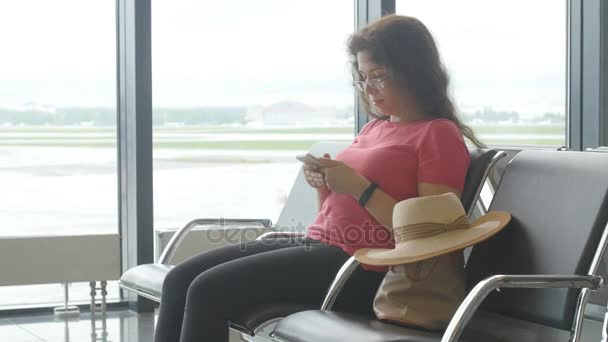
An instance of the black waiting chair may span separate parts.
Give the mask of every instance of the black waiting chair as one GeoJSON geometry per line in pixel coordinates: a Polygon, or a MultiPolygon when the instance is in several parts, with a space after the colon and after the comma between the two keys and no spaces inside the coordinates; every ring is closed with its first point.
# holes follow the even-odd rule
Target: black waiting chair
{"type": "MultiPolygon", "coordinates": [[[[265,303],[262,307],[242,311],[240,316],[231,321],[231,328],[239,331],[249,336],[263,335],[285,316],[297,312],[319,308],[319,304],[287,303],[265,303]]],[[[470,163],[465,182],[465,187],[461,197],[463,206],[470,217],[474,210],[484,184],[490,173],[494,168],[496,162],[506,156],[506,152],[487,149],[469,148],[470,157],[470,163]]],[[[269,232],[259,238],[270,238],[284,236],[302,235],[301,233],[281,232],[269,232]]],[[[355,270],[356,264],[349,271],[351,273],[355,270]]]]}
{"type": "MultiPolygon", "coordinates": [[[[259,226],[273,231],[261,235],[258,239],[290,235],[303,235],[306,225],[313,222],[316,215],[317,201],[314,190],[307,185],[302,172],[299,172],[283,209],[275,226],[267,219],[225,219],[220,222],[215,219],[201,219],[193,220],[176,232],[156,263],[140,265],[126,271],[122,276],[119,283],[121,288],[160,303],[162,286],[165,276],[173,267],[176,253],[183,246],[191,232],[198,226],[214,224],[220,224],[226,227],[253,226],[259,226]]],[[[319,304],[282,302],[280,303],[267,303],[261,306],[242,311],[240,315],[231,320],[230,328],[242,333],[244,339],[260,334],[267,329],[272,329],[277,321],[284,317],[296,312],[320,308],[319,304]]],[[[481,192],[481,188],[496,162],[507,154],[501,151],[482,149],[470,148],[471,160],[462,197],[463,205],[470,215],[481,192]]],[[[309,152],[318,155],[328,152],[333,156],[348,146],[350,142],[337,142],[323,141],[312,146],[309,152]]]]}
{"type": "MultiPolygon", "coordinates": [[[[469,293],[455,314],[445,331],[433,332],[383,322],[375,319],[342,312],[330,311],[333,299],[350,273],[344,268],[336,278],[321,310],[311,310],[292,314],[279,322],[271,335],[274,341],[295,342],[363,341],[367,342],[494,341],[579,341],[585,305],[590,290],[596,290],[604,286],[604,281],[597,273],[599,263],[606,247],[608,212],[608,154],[584,152],[526,150],[519,153],[508,165],[496,190],[489,210],[503,210],[511,213],[512,219],[507,228],[492,238],[474,247],[466,265],[469,293]]],[[[347,263],[356,264],[353,258],[347,263]]]]}

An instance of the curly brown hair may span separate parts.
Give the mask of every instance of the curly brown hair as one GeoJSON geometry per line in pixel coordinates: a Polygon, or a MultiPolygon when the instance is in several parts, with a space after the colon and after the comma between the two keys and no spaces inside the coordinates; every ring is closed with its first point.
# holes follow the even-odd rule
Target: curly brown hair
{"type": "MultiPolygon", "coordinates": [[[[465,137],[478,147],[483,148],[487,147],[476,136],[473,130],[459,119],[455,105],[449,93],[449,77],[440,57],[438,49],[432,34],[422,22],[413,17],[398,15],[388,15],[364,27],[350,36],[347,42],[348,52],[351,60],[353,77],[356,81],[362,79],[358,66],[357,57],[358,52],[367,52],[375,63],[385,67],[397,85],[413,97],[425,116],[435,118],[445,118],[455,123],[465,137]]],[[[376,118],[386,120],[390,116],[374,113],[366,96],[360,96],[369,115],[376,118]]]]}

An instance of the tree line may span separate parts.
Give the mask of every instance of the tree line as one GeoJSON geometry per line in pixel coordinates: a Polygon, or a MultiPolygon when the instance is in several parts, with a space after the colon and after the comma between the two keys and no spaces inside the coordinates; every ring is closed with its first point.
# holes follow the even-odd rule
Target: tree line
{"type": "MultiPolygon", "coordinates": [[[[103,107],[83,108],[71,107],[69,108],[57,108],[54,112],[37,110],[22,110],[0,109],[0,124],[25,125],[78,125],[87,124],[95,126],[111,126],[116,125],[117,115],[115,108],[103,107]]],[[[246,123],[246,107],[203,107],[199,108],[154,108],[153,113],[153,125],[163,125],[171,123],[181,123],[186,125],[246,123]]]]}
{"type": "MultiPolygon", "coordinates": [[[[31,109],[27,110],[0,109],[0,125],[10,124],[15,125],[81,125],[85,124],[95,126],[116,126],[116,109],[108,107],[67,107],[57,108],[54,112],[31,109]]],[[[247,107],[194,107],[192,108],[153,108],[153,125],[161,126],[173,123],[177,124],[194,125],[247,124],[247,107]]],[[[518,123],[521,115],[515,111],[504,111],[496,110],[490,107],[485,108],[472,113],[460,113],[462,120],[467,123],[479,121],[487,123],[508,122],[518,123]]],[[[566,121],[563,113],[546,112],[536,117],[533,121],[541,121],[559,124],[566,121]]]]}

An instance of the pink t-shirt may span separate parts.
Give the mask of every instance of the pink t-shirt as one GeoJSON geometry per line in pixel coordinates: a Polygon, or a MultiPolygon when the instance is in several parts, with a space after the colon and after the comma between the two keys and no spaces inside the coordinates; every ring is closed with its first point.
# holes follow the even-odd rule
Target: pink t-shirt
{"type": "MultiPolygon", "coordinates": [[[[417,183],[422,182],[445,185],[462,191],[469,164],[470,156],[462,135],[456,124],[446,119],[436,119],[415,121],[405,124],[375,119],[366,124],[350,146],[335,156],[336,160],[343,161],[360,174],[376,184],[385,192],[399,202],[403,200],[418,196],[417,183]]],[[[345,252],[351,255],[360,248],[394,248],[394,242],[391,231],[383,226],[350,195],[331,192],[327,197],[313,224],[308,227],[307,237],[342,248],[345,252]]],[[[386,271],[387,267],[361,265],[366,270],[386,271]]]]}

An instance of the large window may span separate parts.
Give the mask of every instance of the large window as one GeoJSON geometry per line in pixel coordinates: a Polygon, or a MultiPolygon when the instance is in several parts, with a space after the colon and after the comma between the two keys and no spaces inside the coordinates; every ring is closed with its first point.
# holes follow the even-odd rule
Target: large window
{"type": "MultiPolygon", "coordinates": [[[[71,235],[117,234],[116,113],[116,82],[115,3],[111,1],[90,1],[68,0],[40,1],[0,1],[0,43],[2,50],[0,57],[0,201],[0,244],[9,243],[14,238],[38,236],[42,238],[71,235]]],[[[58,285],[0,286],[0,307],[37,305],[63,301],[63,288],[58,285]]],[[[71,287],[71,301],[88,300],[89,291],[87,283],[78,283],[71,287]]],[[[20,261],[40,257],[34,248],[9,256],[16,267],[20,267],[20,261]]],[[[67,267],[64,265],[46,265],[44,260],[40,260],[40,267],[50,272],[52,267],[67,267]]],[[[23,269],[26,274],[45,273],[40,269],[23,269]]],[[[110,296],[117,297],[117,287],[112,285],[110,296]]],[[[0,252],[3,259],[8,257],[0,252]]]]}
{"type": "Polygon", "coordinates": [[[157,230],[179,227],[194,218],[268,218],[276,221],[301,164],[295,160],[295,155],[306,151],[315,142],[321,140],[351,141],[354,136],[354,99],[345,41],[354,28],[354,2],[332,1],[213,1],[181,0],[177,1],[155,1],[152,6],[154,137],[154,186],[155,226],[157,230]]]}
{"type": "Polygon", "coordinates": [[[500,145],[540,145],[563,146],[566,139],[566,43],[567,5],[565,0],[512,1],[482,0],[454,1],[424,0],[396,0],[396,13],[417,17],[430,29],[438,43],[442,56],[451,76],[454,96],[465,121],[472,126],[485,143],[500,145]]]}

